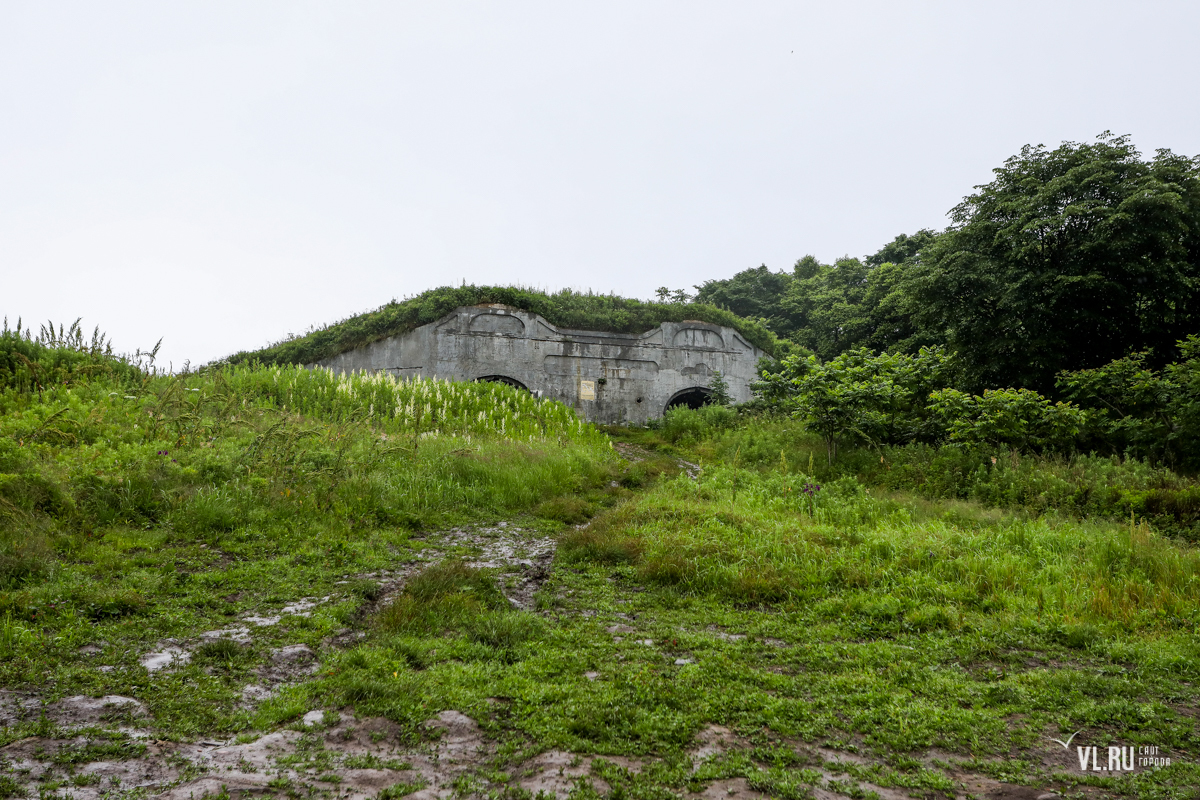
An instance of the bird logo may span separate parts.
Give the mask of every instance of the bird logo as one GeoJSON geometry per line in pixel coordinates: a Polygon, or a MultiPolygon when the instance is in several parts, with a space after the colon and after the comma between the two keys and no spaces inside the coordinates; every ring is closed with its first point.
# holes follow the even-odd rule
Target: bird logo
{"type": "Polygon", "coordinates": [[[1059,744],[1066,750],[1069,750],[1069,746],[1071,742],[1075,737],[1083,729],[1080,729],[1073,733],[1065,742],[1059,739],[1051,738],[1050,740],[1059,744]]]}

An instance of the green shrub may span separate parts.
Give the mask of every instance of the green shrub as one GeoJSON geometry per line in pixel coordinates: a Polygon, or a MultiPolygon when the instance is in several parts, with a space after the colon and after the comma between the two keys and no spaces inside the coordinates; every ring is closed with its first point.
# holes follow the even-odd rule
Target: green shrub
{"type": "Polygon", "coordinates": [[[429,567],[409,580],[404,589],[392,602],[380,610],[374,621],[377,628],[388,633],[440,633],[447,630],[459,628],[470,620],[490,610],[507,609],[510,605],[491,577],[484,571],[470,567],[460,560],[451,559],[429,567]]]}
{"type": "Polygon", "coordinates": [[[1072,449],[1086,422],[1087,414],[1073,404],[1061,402],[1053,403],[1036,392],[1024,389],[988,389],[981,395],[970,395],[954,389],[942,389],[931,394],[929,407],[951,442],[973,446],[1003,447],[1023,451],[1063,451],[1072,449]]]}
{"type": "Polygon", "coordinates": [[[71,499],[57,484],[34,471],[27,471],[20,474],[8,474],[0,473],[0,504],[6,503],[13,507],[28,511],[35,511],[54,516],[66,516],[75,510],[71,499]]]}
{"type": "Polygon", "coordinates": [[[144,613],[148,605],[143,595],[136,590],[121,588],[88,588],[80,592],[76,597],[74,602],[80,609],[84,616],[94,621],[123,617],[144,613]]]}
{"type": "Polygon", "coordinates": [[[584,498],[576,496],[562,496],[556,498],[552,498],[538,505],[533,512],[535,516],[558,521],[570,525],[578,524],[590,518],[596,511],[595,506],[584,498]]]}
{"type": "Polygon", "coordinates": [[[467,624],[465,631],[469,639],[494,649],[504,654],[510,654],[526,642],[536,638],[541,634],[542,628],[541,619],[532,614],[508,611],[506,612],[493,612],[477,616],[467,624]]]}
{"type": "Polygon", "coordinates": [[[229,668],[249,662],[254,658],[253,651],[248,647],[232,639],[226,638],[218,638],[202,644],[194,650],[192,657],[195,662],[204,665],[229,668]]]}
{"type": "Polygon", "coordinates": [[[558,556],[566,562],[574,562],[587,561],[604,564],[636,563],[641,557],[642,545],[636,537],[615,533],[610,527],[594,525],[585,528],[571,531],[560,539],[558,556]]]}

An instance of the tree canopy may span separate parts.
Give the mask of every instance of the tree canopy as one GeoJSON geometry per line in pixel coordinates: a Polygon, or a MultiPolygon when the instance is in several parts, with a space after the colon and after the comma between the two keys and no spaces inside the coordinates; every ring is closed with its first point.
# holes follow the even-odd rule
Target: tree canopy
{"type": "Polygon", "coordinates": [[[765,265],[737,273],[729,279],[708,281],[697,287],[696,300],[726,308],[742,316],[757,319],[781,336],[827,360],[857,347],[912,352],[944,342],[939,330],[918,329],[914,321],[915,308],[905,278],[921,260],[921,255],[938,237],[932,230],[921,230],[911,236],[902,233],[876,253],[863,259],[846,256],[826,265],[810,254],[797,261],[791,272],[773,272],[765,265]]]}
{"type": "Polygon", "coordinates": [[[1200,328],[1200,161],[1163,150],[1144,161],[1127,137],[1103,134],[1093,143],[1066,143],[1055,149],[1029,145],[995,171],[996,178],[951,210],[952,226],[926,249],[921,264],[908,279],[918,328],[944,330],[972,386],[1021,386],[1045,391],[1054,387],[1054,376],[1062,370],[1097,367],[1134,351],[1148,349],[1159,366],[1172,354],[1175,342],[1200,328]]]}

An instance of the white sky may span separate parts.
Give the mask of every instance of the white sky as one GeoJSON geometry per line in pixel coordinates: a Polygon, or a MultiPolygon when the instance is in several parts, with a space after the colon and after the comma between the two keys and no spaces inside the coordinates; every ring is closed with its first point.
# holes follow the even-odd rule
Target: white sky
{"type": "Polygon", "coordinates": [[[582,288],[649,299],[659,285],[687,287],[763,263],[780,270],[809,252],[824,260],[873,252],[899,233],[946,225],[946,212],[1024,144],[1089,140],[1105,129],[1131,134],[1142,152],[1200,153],[1200,3],[1184,2],[659,2],[302,3],[298,2],[0,2],[0,316],[98,324],[129,352],[164,337],[161,362],[197,364],[439,285],[462,282],[582,288]]]}

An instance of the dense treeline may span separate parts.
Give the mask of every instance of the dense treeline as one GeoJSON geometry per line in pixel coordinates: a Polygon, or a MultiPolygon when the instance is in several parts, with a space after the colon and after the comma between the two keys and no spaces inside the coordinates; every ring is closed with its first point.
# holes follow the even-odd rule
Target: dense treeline
{"type": "Polygon", "coordinates": [[[789,274],[760,267],[701,285],[696,299],[763,322],[796,350],[765,369],[758,390],[766,407],[791,413],[824,438],[831,461],[840,443],[892,446],[913,443],[1000,446],[1027,452],[1087,451],[1128,455],[1191,470],[1200,469],[1200,339],[1200,158],[1186,158],[1162,149],[1145,161],[1127,138],[1104,134],[1090,144],[1066,143],[1056,149],[1028,146],[995,171],[996,177],[950,211],[952,223],[943,233],[927,230],[900,236],[866,259],[844,257],[830,266],[806,255],[789,274]]]}
{"type": "Polygon", "coordinates": [[[696,299],[763,322],[780,336],[826,360],[858,348],[913,354],[924,346],[944,345],[957,361],[957,386],[976,392],[999,387],[1024,388],[1055,396],[1057,375],[1064,370],[1094,369],[1138,351],[1147,367],[1161,368],[1175,356],[1176,342],[1200,330],[1200,158],[1187,158],[1162,149],[1145,161],[1127,138],[1104,134],[1094,143],[1065,143],[1057,149],[1028,146],[995,171],[997,177],[950,211],[952,224],[940,234],[927,230],[899,237],[865,260],[845,256],[829,266],[807,255],[789,272],[772,272],[764,265],[700,287],[696,299]]]}

